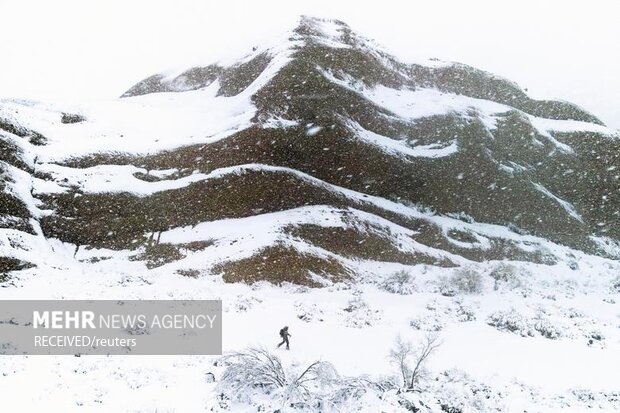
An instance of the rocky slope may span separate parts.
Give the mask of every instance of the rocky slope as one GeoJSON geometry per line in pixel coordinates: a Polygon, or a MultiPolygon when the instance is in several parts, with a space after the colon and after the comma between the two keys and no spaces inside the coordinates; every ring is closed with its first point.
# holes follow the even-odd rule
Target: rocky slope
{"type": "Polygon", "coordinates": [[[75,245],[74,259],[105,260],[120,253],[129,260],[143,261],[148,269],[164,265],[182,274],[192,271],[222,275],[226,281],[273,281],[317,285],[369,275],[378,263],[421,264],[452,267],[475,261],[506,259],[548,264],[565,261],[575,268],[584,254],[620,258],[620,135],[589,113],[567,102],[533,100],[513,82],[465,65],[432,60],[414,64],[404,64],[339,21],[304,18],[292,32],[230,65],[215,64],[152,76],[132,87],[118,100],[70,108],[18,101],[0,101],[1,186],[0,201],[0,271],[4,273],[54,261],[53,239],[75,245]]]}

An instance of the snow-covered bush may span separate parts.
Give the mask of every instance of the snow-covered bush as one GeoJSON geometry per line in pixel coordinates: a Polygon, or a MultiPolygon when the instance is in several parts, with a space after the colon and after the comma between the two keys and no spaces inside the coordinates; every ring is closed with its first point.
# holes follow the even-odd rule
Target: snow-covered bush
{"type": "Polygon", "coordinates": [[[457,288],[458,291],[468,293],[478,293],[482,292],[483,286],[483,278],[474,267],[463,267],[456,270],[452,276],[451,280],[453,285],[457,288]]]}
{"type": "Polygon", "coordinates": [[[321,322],[324,321],[323,315],[323,311],[320,307],[315,304],[306,304],[302,302],[296,302],[295,307],[298,319],[305,322],[317,321],[321,322]]]}
{"type": "Polygon", "coordinates": [[[620,293],[620,275],[613,280],[612,285],[611,287],[613,292],[620,293]]]}
{"type": "Polygon", "coordinates": [[[502,286],[512,289],[522,287],[524,283],[524,277],[530,274],[528,271],[513,264],[501,262],[491,270],[489,274],[495,281],[494,285],[494,289],[497,290],[502,286]]]}
{"type": "Polygon", "coordinates": [[[492,326],[501,331],[505,331],[519,334],[524,337],[530,336],[534,336],[534,331],[529,324],[526,317],[523,316],[513,308],[507,311],[497,311],[493,313],[488,317],[487,322],[488,325],[492,326]]]}
{"type": "Polygon", "coordinates": [[[442,295],[447,296],[453,296],[459,293],[466,293],[468,294],[481,293],[483,289],[483,278],[474,267],[461,267],[453,271],[452,276],[446,277],[442,277],[439,282],[439,290],[442,295]]]}
{"type": "Polygon", "coordinates": [[[465,297],[457,297],[448,301],[435,299],[428,302],[423,310],[417,312],[409,320],[410,327],[417,330],[426,331],[439,331],[443,330],[446,324],[454,322],[467,322],[476,320],[476,305],[473,303],[464,303],[465,297]]]}
{"type": "Polygon", "coordinates": [[[76,113],[62,113],[61,119],[61,123],[66,124],[70,124],[82,122],[86,120],[84,116],[82,114],[76,113]]]}
{"type": "Polygon", "coordinates": [[[571,319],[576,319],[585,317],[585,314],[580,310],[576,308],[572,307],[568,308],[562,308],[563,315],[571,319]]]}
{"type": "Polygon", "coordinates": [[[224,356],[223,361],[226,366],[217,389],[232,400],[244,402],[252,402],[258,395],[268,395],[276,403],[299,407],[320,408],[323,397],[323,389],[329,388],[332,383],[338,381],[337,373],[330,363],[319,361],[313,363],[303,368],[290,371],[286,371],[279,357],[261,348],[251,348],[224,356]]]}
{"type": "Polygon", "coordinates": [[[455,316],[457,321],[462,322],[476,321],[476,314],[474,306],[466,304],[461,301],[457,301],[457,307],[455,311],[455,316]]]}
{"type": "Polygon", "coordinates": [[[600,347],[605,347],[604,345],[604,341],[605,337],[604,336],[600,331],[596,330],[590,332],[587,338],[587,342],[588,346],[595,347],[593,346],[600,347]]]}
{"type": "Polygon", "coordinates": [[[200,275],[200,271],[196,269],[179,269],[175,271],[177,272],[176,273],[182,276],[190,278],[198,278],[200,275]]]}
{"type": "Polygon", "coordinates": [[[445,325],[438,316],[430,315],[421,315],[414,317],[409,321],[409,325],[413,328],[417,330],[428,331],[441,331],[445,325]]]}
{"type": "Polygon", "coordinates": [[[397,387],[391,380],[374,381],[364,375],[359,377],[350,377],[342,378],[336,385],[334,390],[330,393],[329,400],[332,405],[341,405],[352,400],[358,400],[366,394],[369,393],[373,393],[380,395],[397,387]]]}
{"type": "Polygon", "coordinates": [[[228,355],[222,358],[225,368],[217,385],[223,399],[254,405],[257,411],[277,411],[286,405],[290,410],[315,411],[339,410],[338,406],[354,403],[366,395],[373,394],[379,401],[384,393],[397,387],[392,381],[386,380],[375,381],[365,376],[351,377],[341,377],[330,363],[318,361],[306,366],[294,366],[285,369],[280,358],[264,349],[252,348],[228,355]]]}
{"type": "Polygon", "coordinates": [[[526,337],[532,337],[537,333],[548,339],[556,339],[562,337],[562,328],[551,322],[542,312],[532,319],[522,315],[513,308],[506,311],[497,311],[491,314],[487,320],[487,324],[492,326],[501,331],[511,332],[526,337]]]}
{"type": "Polygon", "coordinates": [[[380,310],[372,310],[369,306],[361,297],[356,297],[349,301],[347,305],[343,310],[346,315],[345,318],[345,325],[349,327],[361,328],[371,326],[381,319],[382,314],[380,310]]]}
{"type": "MultiPolygon", "coordinates": [[[[440,372],[430,380],[418,379],[411,388],[411,376],[416,371],[424,371],[423,366],[439,343],[428,338],[419,346],[400,340],[390,355],[390,361],[395,362],[401,378],[373,380],[367,376],[341,377],[329,363],[313,363],[309,365],[285,367],[278,357],[263,350],[246,350],[222,358],[224,371],[220,380],[216,385],[216,395],[209,411],[297,412],[301,413],[320,412],[378,411],[393,412],[495,412],[504,411],[508,408],[512,389],[504,385],[496,386],[488,382],[476,380],[460,370],[453,369],[440,372]]],[[[570,403],[577,409],[585,411],[594,404],[606,411],[616,411],[619,405],[616,392],[603,393],[579,388],[565,392],[558,398],[539,393],[536,388],[519,384],[516,391],[534,398],[543,410],[558,410],[570,403]]],[[[204,380],[209,383],[216,377],[208,372],[204,380]]]]}
{"type": "Polygon", "coordinates": [[[529,232],[526,230],[517,226],[517,225],[513,223],[509,223],[507,227],[508,227],[509,230],[517,234],[522,235],[529,235],[529,232]]]}
{"type": "Polygon", "coordinates": [[[450,213],[446,214],[446,215],[464,222],[472,224],[475,223],[475,219],[470,215],[466,213],[461,211],[462,212],[454,213],[450,213]]]}
{"type": "Polygon", "coordinates": [[[567,263],[568,267],[572,270],[575,271],[579,269],[579,265],[577,261],[575,260],[569,260],[567,263]]]}
{"type": "Polygon", "coordinates": [[[461,370],[453,369],[441,372],[434,381],[432,389],[426,389],[426,391],[431,391],[434,395],[440,408],[436,411],[447,412],[492,412],[507,411],[501,407],[505,399],[505,395],[483,382],[478,381],[461,370]]]}
{"type": "Polygon", "coordinates": [[[223,362],[227,365],[222,375],[219,385],[226,394],[230,393],[231,398],[236,398],[241,400],[251,394],[253,390],[258,388],[265,393],[270,393],[283,388],[287,383],[287,378],[280,359],[266,350],[259,348],[251,348],[244,351],[230,354],[224,357],[223,362]]]}
{"type": "Polygon", "coordinates": [[[558,326],[553,323],[547,318],[539,314],[533,321],[533,327],[535,331],[536,331],[544,337],[550,339],[559,339],[562,335],[562,330],[558,326]]]}
{"type": "Polygon", "coordinates": [[[256,305],[262,303],[262,300],[253,296],[243,295],[238,295],[236,299],[233,304],[235,312],[246,312],[253,308],[256,305]]]}
{"type": "Polygon", "coordinates": [[[447,276],[441,276],[438,280],[438,289],[440,294],[447,297],[453,297],[457,295],[458,291],[452,283],[451,278],[447,276]]]}
{"type": "Polygon", "coordinates": [[[379,288],[385,291],[396,294],[405,295],[413,294],[416,290],[415,283],[415,278],[408,271],[402,270],[394,273],[388,277],[379,284],[379,288]]]}

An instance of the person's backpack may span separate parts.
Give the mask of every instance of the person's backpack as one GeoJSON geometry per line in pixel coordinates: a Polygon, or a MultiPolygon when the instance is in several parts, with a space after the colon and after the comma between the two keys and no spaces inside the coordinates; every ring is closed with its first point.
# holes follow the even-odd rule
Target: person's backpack
{"type": "Polygon", "coordinates": [[[285,338],[286,336],[286,332],[284,328],[282,329],[281,329],[279,333],[282,338],[285,338]]]}

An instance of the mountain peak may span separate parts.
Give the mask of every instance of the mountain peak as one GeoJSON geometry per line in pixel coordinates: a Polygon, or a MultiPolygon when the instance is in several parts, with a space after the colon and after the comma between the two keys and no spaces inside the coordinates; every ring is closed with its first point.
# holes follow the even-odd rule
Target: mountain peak
{"type": "MultiPolygon", "coordinates": [[[[220,86],[230,78],[247,77],[246,82],[235,82],[247,86],[279,55],[285,61],[292,57],[295,51],[311,45],[333,48],[349,48],[359,46],[370,41],[353,32],[347,24],[339,20],[302,15],[292,29],[285,33],[285,40],[278,43],[271,43],[266,46],[255,46],[250,53],[229,64],[213,63],[207,65],[190,67],[183,70],[171,73],[159,73],[151,76],[139,82],[124,93],[121,97],[128,97],[152,93],[171,92],[180,92],[201,89],[211,85],[214,81],[219,80],[220,86]]],[[[230,87],[224,86],[217,93],[225,96],[238,93],[244,90],[234,86],[230,87]]]]}
{"type": "Polygon", "coordinates": [[[350,77],[371,87],[379,85],[396,89],[412,90],[422,88],[428,88],[478,99],[484,99],[512,107],[520,111],[543,118],[583,121],[604,125],[598,118],[573,104],[560,101],[538,101],[527,96],[526,92],[513,82],[482,70],[463,64],[429,60],[412,64],[403,63],[387,52],[375,42],[356,33],[345,23],[339,20],[305,16],[301,16],[285,40],[265,47],[255,47],[251,53],[230,64],[214,64],[192,67],[173,74],[156,74],[136,84],[121,96],[126,97],[163,92],[179,92],[202,89],[216,83],[218,96],[234,96],[244,91],[254,94],[293,61],[302,63],[296,68],[304,72],[293,75],[298,79],[319,68],[324,72],[350,77]],[[248,89],[250,85],[254,85],[253,89],[248,89]]]}
{"type": "Polygon", "coordinates": [[[299,17],[299,21],[293,32],[307,38],[321,38],[339,41],[343,41],[345,36],[350,35],[352,31],[347,24],[340,20],[303,15],[299,17]]]}

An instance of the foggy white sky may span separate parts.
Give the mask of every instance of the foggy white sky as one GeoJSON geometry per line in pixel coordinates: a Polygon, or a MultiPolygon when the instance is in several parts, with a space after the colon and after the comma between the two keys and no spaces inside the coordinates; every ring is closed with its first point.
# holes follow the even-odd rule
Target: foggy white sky
{"type": "Polygon", "coordinates": [[[580,1],[561,0],[453,1],[444,0],[304,1],[89,0],[0,0],[0,96],[70,101],[116,97],[142,78],[169,68],[244,54],[250,46],[270,38],[292,27],[298,15],[305,14],[342,19],[354,29],[382,44],[403,60],[430,57],[467,63],[514,80],[536,97],[559,98],[575,102],[598,116],[611,127],[620,128],[620,2],[614,0],[580,1]]]}

